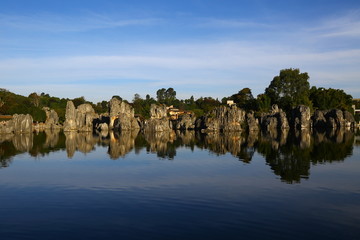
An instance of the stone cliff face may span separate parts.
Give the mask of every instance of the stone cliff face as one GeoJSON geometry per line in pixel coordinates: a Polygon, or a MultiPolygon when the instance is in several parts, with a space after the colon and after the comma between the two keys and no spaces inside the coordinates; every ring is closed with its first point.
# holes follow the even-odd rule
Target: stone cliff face
{"type": "Polygon", "coordinates": [[[6,122],[1,123],[0,126],[0,134],[7,134],[16,133],[14,134],[23,133],[32,133],[33,131],[33,119],[31,115],[27,114],[28,115],[20,114],[17,114],[13,115],[12,119],[6,122]]]}
{"type": "Polygon", "coordinates": [[[289,125],[288,120],[286,116],[286,113],[275,104],[275,105],[272,106],[272,110],[268,113],[262,115],[261,120],[261,126],[263,130],[268,131],[289,129],[289,125]]]}
{"type": "Polygon", "coordinates": [[[215,132],[219,131],[223,132],[232,131],[242,131],[242,125],[244,125],[245,119],[245,111],[234,106],[230,108],[225,106],[221,106],[216,108],[211,111],[205,116],[203,118],[199,118],[196,123],[196,127],[202,129],[207,132],[215,132]]]}
{"type": "Polygon", "coordinates": [[[350,128],[354,128],[356,123],[356,122],[352,114],[346,111],[344,111],[337,109],[333,109],[328,111],[323,111],[317,110],[312,117],[313,125],[314,128],[323,130],[326,129],[335,129],[350,128]]]}
{"type": "Polygon", "coordinates": [[[167,118],[167,110],[166,105],[160,105],[152,104],[150,110],[150,115],[151,119],[162,119],[167,118]]]}
{"type": "Polygon", "coordinates": [[[312,124],[311,119],[311,115],[310,108],[306,106],[302,105],[300,105],[298,106],[292,110],[292,124],[294,129],[307,129],[311,128],[312,124]]]}
{"type": "Polygon", "coordinates": [[[109,112],[110,118],[109,129],[119,130],[120,131],[124,131],[140,129],[140,126],[137,120],[134,116],[134,109],[128,104],[127,103],[116,98],[112,98],[109,103],[109,112]]]}
{"type": "Polygon", "coordinates": [[[249,132],[258,131],[259,131],[259,123],[258,119],[255,118],[254,113],[253,111],[250,112],[246,114],[246,119],[248,127],[249,132]]]}
{"type": "Polygon", "coordinates": [[[174,128],[177,130],[190,130],[195,129],[195,126],[196,118],[189,115],[184,115],[180,117],[179,118],[176,122],[175,120],[174,128]]]}
{"type": "Polygon", "coordinates": [[[150,110],[151,118],[147,120],[145,120],[144,125],[144,131],[147,132],[160,132],[171,131],[172,129],[171,123],[167,117],[167,113],[166,106],[164,105],[160,105],[152,104],[150,110]]]}
{"type": "Polygon", "coordinates": [[[325,112],[320,110],[316,110],[313,115],[312,118],[313,123],[313,127],[317,129],[325,129],[327,126],[327,121],[325,117],[325,112]]]}
{"type": "Polygon", "coordinates": [[[59,119],[58,115],[56,111],[47,107],[44,107],[43,110],[45,111],[46,115],[46,120],[44,125],[44,129],[60,129],[61,127],[58,122],[59,120],[59,119]]]}
{"type": "Polygon", "coordinates": [[[66,118],[64,125],[64,131],[66,132],[70,131],[89,132],[93,131],[93,120],[98,117],[94,110],[90,104],[80,104],[76,110],[75,107],[72,101],[68,101],[66,109],[65,119],[66,118]]]}
{"type": "Polygon", "coordinates": [[[78,106],[76,114],[76,124],[78,131],[83,132],[92,132],[93,130],[93,120],[97,118],[98,118],[98,116],[90,104],[82,104],[78,106]]]}
{"type": "Polygon", "coordinates": [[[13,117],[12,122],[13,120],[14,132],[17,133],[30,133],[32,132],[32,128],[33,120],[32,116],[28,114],[26,115],[21,114],[19,115],[15,114],[13,117]]]}
{"type": "Polygon", "coordinates": [[[72,101],[68,101],[67,103],[65,116],[64,131],[77,131],[76,120],[76,109],[72,101]]]}

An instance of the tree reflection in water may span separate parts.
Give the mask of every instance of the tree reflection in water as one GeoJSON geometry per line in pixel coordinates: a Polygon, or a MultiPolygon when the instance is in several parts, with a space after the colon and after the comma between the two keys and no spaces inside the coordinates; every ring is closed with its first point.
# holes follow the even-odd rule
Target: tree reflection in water
{"type": "Polygon", "coordinates": [[[353,153],[354,133],[350,131],[341,131],[315,132],[306,130],[291,132],[284,130],[283,131],[257,132],[251,132],[247,134],[242,134],[238,132],[226,133],[204,133],[192,131],[176,131],[146,134],[135,131],[91,133],[85,133],[54,131],[41,132],[32,134],[8,135],[0,135],[0,168],[6,167],[10,165],[12,157],[18,154],[28,152],[32,157],[43,156],[55,151],[66,150],[68,157],[72,158],[77,151],[87,153],[95,150],[97,146],[108,147],[108,153],[111,159],[118,159],[133,151],[137,154],[144,150],[150,153],[156,153],[159,159],[175,160],[177,148],[185,147],[193,151],[197,149],[205,149],[218,155],[228,154],[229,153],[244,163],[250,163],[256,152],[263,156],[274,173],[279,176],[281,180],[287,183],[296,183],[309,177],[311,165],[342,161],[353,153]]]}
{"type": "Polygon", "coordinates": [[[276,175],[280,176],[282,181],[289,183],[293,183],[300,182],[301,179],[308,179],[311,164],[323,163],[337,161],[343,161],[348,156],[352,155],[354,138],[353,132],[347,131],[342,131],[322,133],[315,132],[311,135],[310,131],[305,129],[301,131],[297,131],[285,139],[287,140],[275,144],[273,139],[264,137],[260,140],[257,151],[264,156],[267,163],[269,165],[276,175]]]}

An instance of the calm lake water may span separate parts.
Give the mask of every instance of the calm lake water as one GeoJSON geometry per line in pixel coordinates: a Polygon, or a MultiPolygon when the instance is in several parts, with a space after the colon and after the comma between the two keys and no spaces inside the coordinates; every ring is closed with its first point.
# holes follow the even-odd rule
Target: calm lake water
{"type": "Polygon", "coordinates": [[[146,135],[133,133],[95,135],[91,134],[52,132],[14,136],[0,136],[0,239],[197,239],[360,239],[360,138],[351,132],[308,133],[304,131],[299,133],[246,134],[202,134],[193,132],[146,135]]]}

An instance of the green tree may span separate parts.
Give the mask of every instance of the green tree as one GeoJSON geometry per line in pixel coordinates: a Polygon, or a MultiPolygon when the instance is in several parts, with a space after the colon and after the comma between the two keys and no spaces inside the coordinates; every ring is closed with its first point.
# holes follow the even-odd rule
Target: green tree
{"type": "Polygon", "coordinates": [[[261,112],[268,112],[270,110],[271,106],[271,101],[270,97],[269,97],[265,94],[259,94],[257,97],[257,101],[258,111],[261,112]]]}
{"type": "Polygon", "coordinates": [[[234,94],[229,98],[225,98],[224,97],[223,102],[225,102],[229,99],[233,100],[236,105],[240,108],[247,110],[256,110],[257,108],[256,100],[255,100],[253,96],[250,88],[244,88],[237,93],[238,94],[234,94]]]}
{"type": "Polygon", "coordinates": [[[170,105],[174,105],[175,104],[177,99],[176,98],[176,91],[172,88],[171,87],[167,89],[163,88],[159,89],[156,93],[158,102],[162,104],[170,105]]]}
{"type": "Polygon", "coordinates": [[[308,81],[309,77],[307,72],[301,74],[299,69],[294,69],[290,68],[281,70],[279,76],[275,76],[268,87],[266,88],[265,93],[271,100],[271,104],[278,104],[282,108],[288,111],[297,106],[298,105],[303,104],[311,107],[311,102],[309,99],[309,93],[310,85],[308,81]]]}
{"type": "Polygon", "coordinates": [[[31,93],[28,97],[33,105],[36,107],[39,107],[40,105],[40,97],[37,93],[33,92],[35,93],[31,93]]]}
{"type": "Polygon", "coordinates": [[[74,104],[75,107],[77,107],[82,104],[86,103],[86,101],[84,97],[82,95],[81,97],[75,98],[72,100],[74,104]]]}
{"type": "Polygon", "coordinates": [[[347,94],[342,90],[329,88],[330,89],[312,87],[310,90],[310,100],[312,101],[314,108],[322,110],[326,110],[335,108],[350,111],[348,112],[353,112],[352,105],[352,96],[347,94]]]}
{"type": "Polygon", "coordinates": [[[157,101],[160,103],[164,103],[165,99],[165,95],[166,89],[164,88],[160,88],[162,89],[157,90],[156,94],[157,98],[157,101]]]}

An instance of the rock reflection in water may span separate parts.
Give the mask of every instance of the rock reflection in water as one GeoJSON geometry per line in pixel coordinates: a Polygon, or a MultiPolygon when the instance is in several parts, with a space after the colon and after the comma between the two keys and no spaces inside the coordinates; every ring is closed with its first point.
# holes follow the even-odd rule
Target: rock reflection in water
{"type": "Polygon", "coordinates": [[[133,149],[135,145],[135,140],[138,135],[139,131],[140,130],[135,130],[131,131],[127,131],[117,132],[110,131],[109,133],[110,139],[108,153],[110,155],[111,159],[117,159],[121,157],[123,157],[133,149]]]}
{"type": "Polygon", "coordinates": [[[44,147],[51,148],[55,148],[59,141],[60,129],[46,129],[45,132],[46,136],[46,140],[44,144],[44,147]]]}
{"type": "Polygon", "coordinates": [[[77,132],[71,131],[69,132],[64,132],[64,133],[66,137],[66,142],[65,142],[67,154],[68,158],[72,158],[77,150],[83,153],[88,153],[94,150],[96,145],[99,140],[99,137],[94,136],[91,132],[77,132]]]}
{"type": "Polygon", "coordinates": [[[176,133],[173,131],[164,131],[162,132],[155,132],[145,133],[144,136],[145,139],[148,144],[147,150],[148,152],[157,153],[157,157],[173,160],[176,155],[176,144],[173,144],[176,139],[176,133]]]}
{"type": "Polygon", "coordinates": [[[255,151],[255,147],[259,132],[255,131],[251,131],[249,135],[245,136],[238,132],[216,133],[208,133],[202,136],[202,140],[198,142],[202,143],[202,148],[206,149],[210,151],[219,155],[222,155],[230,152],[233,156],[246,163],[250,162],[255,151]]]}
{"type": "Polygon", "coordinates": [[[14,146],[18,151],[25,152],[29,152],[33,147],[33,135],[32,133],[29,133],[25,134],[14,134],[12,141],[14,146]]]}
{"type": "Polygon", "coordinates": [[[285,145],[288,137],[289,131],[288,129],[284,129],[280,130],[273,129],[273,130],[265,132],[263,130],[261,133],[261,141],[263,140],[268,141],[270,142],[273,149],[276,150],[280,148],[278,147],[285,145]]]}
{"type": "Polygon", "coordinates": [[[69,158],[73,157],[76,151],[87,153],[94,150],[96,146],[108,147],[108,153],[111,159],[117,159],[124,156],[133,150],[137,155],[145,148],[147,152],[156,153],[159,158],[173,160],[176,156],[177,147],[188,147],[194,152],[195,148],[204,149],[220,155],[229,153],[245,163],[250,163],[255,152],[261,154],[274,173],[283,181],[289,183],[296,183],[309,177],[311,165],[342,161],[353,153],[354,136],[353,132],[338,129],[326,132],[318,132],[305,129],[295,131],[290,133],[286,130],[263,132],[253,131],[246,135],[238,132],[216,133],[204,133],[193,131],[170,131],[139,134],[139,130],[133,131],[111,132],[104,134],[94,134],[90,132],[64,132],[56,130],[51,130],[34,134],[18,134],[0,135],[0,168],[9,166],[14,155],[27,152],[33,157],[42,156],[51,152],[65,149],[69,158]]]}

